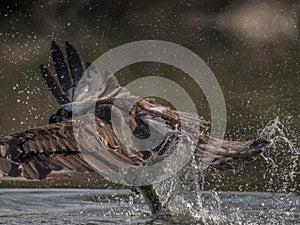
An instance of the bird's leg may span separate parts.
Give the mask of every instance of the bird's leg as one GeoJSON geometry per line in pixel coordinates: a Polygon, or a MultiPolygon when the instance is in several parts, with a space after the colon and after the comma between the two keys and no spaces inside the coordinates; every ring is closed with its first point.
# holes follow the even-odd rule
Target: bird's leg
{"type": "Polygon", "coordinates": [[[147,186],[142,186],[136,187],[136,189],[138,192],[138,193],[142,194],[144,198],[146,201],[147,202],[152,214],[157,215],[161,214],[163,209],[162,204],[160,200],[159,196],[156,191],[152,185],[145,185],[147,186]]]}

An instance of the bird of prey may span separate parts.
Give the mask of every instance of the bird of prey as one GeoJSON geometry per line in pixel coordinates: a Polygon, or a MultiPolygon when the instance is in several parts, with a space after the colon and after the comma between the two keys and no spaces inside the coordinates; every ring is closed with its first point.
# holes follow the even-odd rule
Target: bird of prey
{"type": "MultiPolygon", "coordinates": [[[[130,112],[129,121],[130,127],[134,136],[141,139],[148,138],[150,131],[150,126],[155,126],[154,132],[163,140],[151,149],[136,149],[132,146],[127,146],[119,139],[112,126],[111,115],[113,103],[120,95],[126,95],[135,98],[129,91],[120,86],[116,78],[113,74],[108,73],[101,76],[105,81],[100,89],[100,94],[95,98],[94,120],[100,143],[86,142],[85,148],[92,151],[96,144],[100,145],[101,151],[105,152],[113,158],[131,166],[141,166],[150,159],[163,156],[167,153],[170,145],[178,142],[183,131],[180,126],[183,119],[186,124],[191,124],[185,132],[188,135],[197,135],[197,142],[193,153],[200,161],[203,154],[209,154],[212,158],[208,165],[221,170],[233,169],[235,164],[252,161],[269,142],[263,139],[259,139],[252,141],[238,141],[220,140],[208,136],[207,128],[208,124],[205,120],[197,115],[175,111],[167,107],[160,105],[151,99],[142,99],[136,102],[130,112]],[[208,146],[209,139],[212,144],[208,146]]],[[[73,46],[66,42],[66,58],[57,44],[52,41],[51,52],[53,62],[57,76],[53,75],[46,66],[40,65],[42,75],[48,87],[61,106],[50,118],[48,125],[13,133],[5,136],[0,136],[0,176],[24,177],[30,179],[44,179],[53,171],[58,171],[66,168],[72,170],[83,171],[94,171],[93,167],[88,163],[75,140],[72,125],[76,119],[72,118],[72,107],[77,106],[83,107],[74,100],[90,97],[85,90],[93,89],[93,82],[89,82],[85,87],[78,87],[85,70],[81,60],[73,46]],[[75,88],[82,88],[82,96],[73,97],[75,88]]],[[[162,208],[159,197],[152,185],[136,186],[136,190],[142,194],[147,202],[152,213],[157,214],[161,212],[162,208]]],[[[128,103],[122,100],[115,111],[122,113],[122,107],[128,103]]],[[[94,73],[100,76],[91,65],[87,63],[87,72],[94,73]]],[[[85,134],[92,133],[86,125],[85,134]]],[[[103,169],[107,169],[104,164],[103,169]]]]}

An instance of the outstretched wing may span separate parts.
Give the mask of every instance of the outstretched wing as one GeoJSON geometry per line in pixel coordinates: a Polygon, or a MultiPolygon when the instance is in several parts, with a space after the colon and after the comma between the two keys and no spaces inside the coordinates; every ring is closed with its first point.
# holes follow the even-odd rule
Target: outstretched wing
{"type": "MultiPolygon", "coordinates": [[[[78,55],[75,50],[73,51],[70,50],[70,47],[68,47],[68,57],[69,61],[74,61],[70,67],[71,68],[72,79],[71,79],[68,68],[66,63],[62,52],[56,43],[53,40],[51,47],[51,52],[53,64],[55,68],[56,72],[56,76],[54,76],[48,69],[45,65],[41,64],[40,67],[41,72],[46,84],[54,96],[61,105],[72,102],[73,96],[71,90],[74,84],[75,80],[80,79],[80,78],[73,76],[78,74],[74,68],[76,63],[77,71],[81,71],[82,67],[81,62],[78,55]],[[79,58],[79,62],[75,58],[79,58]],[[58,82],[56,78],[56,77],[58,78],[58,82]]],[[[82,75],[84,73],[81,73],[81,77],[82,75]]]]}
{"type": "MultiPolygon", "coordinates": [[[[20,176],[32,179],[44,179],[52,171],[58,171],[65,168],[67,169],[81,171],[93,171],[93,168],[88,164],[78,147],[74,137],[72,125],[75,121],[68,120],[63,122],[23,131],[6,136],[0,136],[0,176],[20,176]]],[[[96,119],[97,138],[93,133],[93,127],[90,120],[84,120],[91,125],[84,126],[82,134],[90,134],[83,138],[84,142],[79,144],[88,151],[93,151],[96,149],[99,151],[105,151],[115,158],[129,165],[138,165],[142,160],[140,153],[128,148],[118,141],[109,125],[104,123],[100,120],[96,119]]],[[[104,161],[100,168],[104,170],[111,166],[108,161],[104,161]]]]}
{"type": "Polygon", "coordinates": [[[53,41],[51,47],[51,54],[56,73],[54,76],[45,65],[41,64],[40,67],[41,72],[46,84],[60,105],[66,104],[74,101],[79,102],[87,102],[92,100],[112,98],[118,96],[131,95],[127,89],[120,86],[114,74],[107,72],[104,74],[100,74],[93,64],[87,63],[85,72],[80,58],[77,52],[69,42],[66,42],[66,53],[67,63],[62,51],[57,44],[53,41]],[[82,79],[83,75],[85,79],[82,79]]]}
{"type": "Polygon", "coordinates": [[[68,64],[68,66],[66,62],[63,54],[61,50],[57,44],[53,40],[51,47],[51,53],[53,64],[55,68],[56,72],[56,77],[49,71],[45,65],[41,64],[40,67],[41,72],[46,84],[54,96],[61,105],[72,102],[73,101],[74,89],[83,75],[84,71],[81,60],[75,49],[74,49],[70,43],[66,42],[66,49],[68,64]],[[58,79],[54,78],[57,77],[58,79]]]}

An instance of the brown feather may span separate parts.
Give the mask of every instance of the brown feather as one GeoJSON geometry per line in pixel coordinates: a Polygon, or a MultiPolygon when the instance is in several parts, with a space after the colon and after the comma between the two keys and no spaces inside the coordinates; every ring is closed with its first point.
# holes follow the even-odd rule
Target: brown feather
{"type": "MultiPolygon", "coordinates": [[[[162,156],[167,152],[170,144],[176,144],[179,140],[183,130],[190,136],[198,139],[195,151],[196,157],[201,161],[205,155],[211,158],[210,165],[220,169],[227,168],[232,168],[232,164],[240,162],[247,162],[260,153],[262,147],[268,144],[267,140],[243,142],[224,141],[209,137],[206,133],[208,124],[202,117],[190,113],[174,111],[167,107],[163,107],[151,100],[141,100],[136,102],[137,98],[126,89],[121,87],[113,74],[106,73],[100,77],[95,67],[89,66],[89,79],[96,75],[104,82],[100,88],[101,93],[95,105],[96,118],[92,117],[83,120],[85,126],[80,126],[80,135],[83,135],[80,145],[87,154],[91,153],[88,157],[100,151],[115,159],[132,166],[142,164],[150,157],[162,156]],[[139,149],[131,139],[131,135],[123,127],[128,124],[123,117],[127,113],[126,108],[132,108],[129,117],[129,123],[131,130],[136,137],[143,139],[151,135],[150,130],[151,122],[154,122],[157,127],[151,131],[160,138],[161,142],[151,149],[139,149]],[[115,108],[114,118],[118,123],[118,132],[123,137],[118,137],[112,127],[111,114],[113,104],[115,108]],[[130,144],[126,147],[121,139],[126,139],[130,144]],[[163,110],[155,110],[157,106],[161,106],[163,110]],[[126,98],[118,99],[121,95],[126,98]],[[96,135],[94,128],[96,122],[96,135]],[[133,107],[130,106],[135,103],[133,107]]],[[[33,179],[41,179],[46,177],[51,170],[60,170],[64,168],[81,171],[92,170],[85,158],[85,154],[81,152],[77,145],[73,132],[73,124],[77,124],[76,119],[61,122],[12,134],[4,137],[0,137],[0,173],[6,175],[21,175],[33,179]]],[[[69,71],[62,52],[54,41],[52,47],[52,59],[59,79],[59,83],[45,66],[40,66],[43,76],[49,88],[61,104],[68,102],[73,98],[72,88],[95,89],[95,83],[78,82],[81,87],[74,86],[83,75],[82,63],[75,49],[67,42],[67,57],[72,77],[70,77],[69,71]]],[[[100,167],[104,169],[111,166],[105,161],[100,167]]],[[[83,97],[87,97],[88,93],[84,93],[83,97]]]]}

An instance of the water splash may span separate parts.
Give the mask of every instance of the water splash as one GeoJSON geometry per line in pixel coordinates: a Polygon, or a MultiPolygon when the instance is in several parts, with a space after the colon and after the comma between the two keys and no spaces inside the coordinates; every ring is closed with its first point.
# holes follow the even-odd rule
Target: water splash
{"type": "Polygon", "coordinates": [[[296,184],[291,187],[287,187],[292,183],[296,183],[296,177],[298,173],[298,164],[299,160],[300,152],[299,148],[295,144],[295,142],[291,140],[294,137],[290,137],[292,132],[280,121],[279,117],[274,118],[276,119],[270,121],[264,128],[259,131],[259,137],[264,138],[270,141],[272,143],[268,147],[266,151],[261,155],[272,167],[270,173],[274,172],[279,169],[284,181],[284,185],[282,189],[283,192],[292,191],[296,191],[296,184]],[[284,158],[289,161],[284,163],[284,158]],[[283,155],[287,155],[287,157],[283,157],[283,155]],[[285,148],[285,151],[281,150],[285,148]],[[285,165],[289,165],[288,167],[285,165]],[[267,150],[270,149],[270,151],[267,150]]]}
{"type": "MultiPolygon", "coordinates": [[[[199,164],[198,166],[194,157],[189,164],[176,176],[164,181],[155,187],[158,192],[162,198],[163,206],[168,208],[170,213],[174,216],[175,215],[187,215],[192,216],[188,220],[192,221],[193,220],[198,223],[205,224],[223,224],[226,220],[228,223],[229,218],[222,213],[221,206],[221,201],[218,194],[215,192],[203,192],[204,186],[203,181],[205,180],[201,177],[206,173],[199,173],[199,164]]],[[[234,218],[234,221],[238,221],[238,218],[231,215],[231,218],[234,218]]]]}
{"type": "MultiPolygon", "coordinates": [[[[201,170],[201,162],[198,162],[193,158],[187,167],[182,170],[176,177],[173,177],[157,185],[156,188],[162,198],[164,206],[169,208],[172,214],[190,215],[196,221],[205,224],[223,224],[225,223],[242,224],[241,220],[245,222],[243,217],[244,213],[239,211],[239,208],[232,210],[229,215],[223,207],[222,209],[222,200],[220,196],[217,192],[204,192],[205,176],[206,170],[201,170]]],[[[265,128],[259,131],[259,137],[269,140],[271,144],[262,156],[270,167],[268,169],[271,175],[269,182],[270,186],[273,187],[277,185],[275,181],[279,175],[283,181],[281,191],[285,192],[290,191],[296,191],[297,187],[296,180],[299,155],[299,150],[289,136],[291,135],[291,131],[285,127],[283,123],[277,117],[268,123],[265,128]],[[288,167],[286,168],[287,163],[282,161],[288,158],[288,167]],[[284,154],[282,153],[284,148],[284,154]]],[[[274,191],[274,189],[266,189],[266,191],[274,191]]]]}

